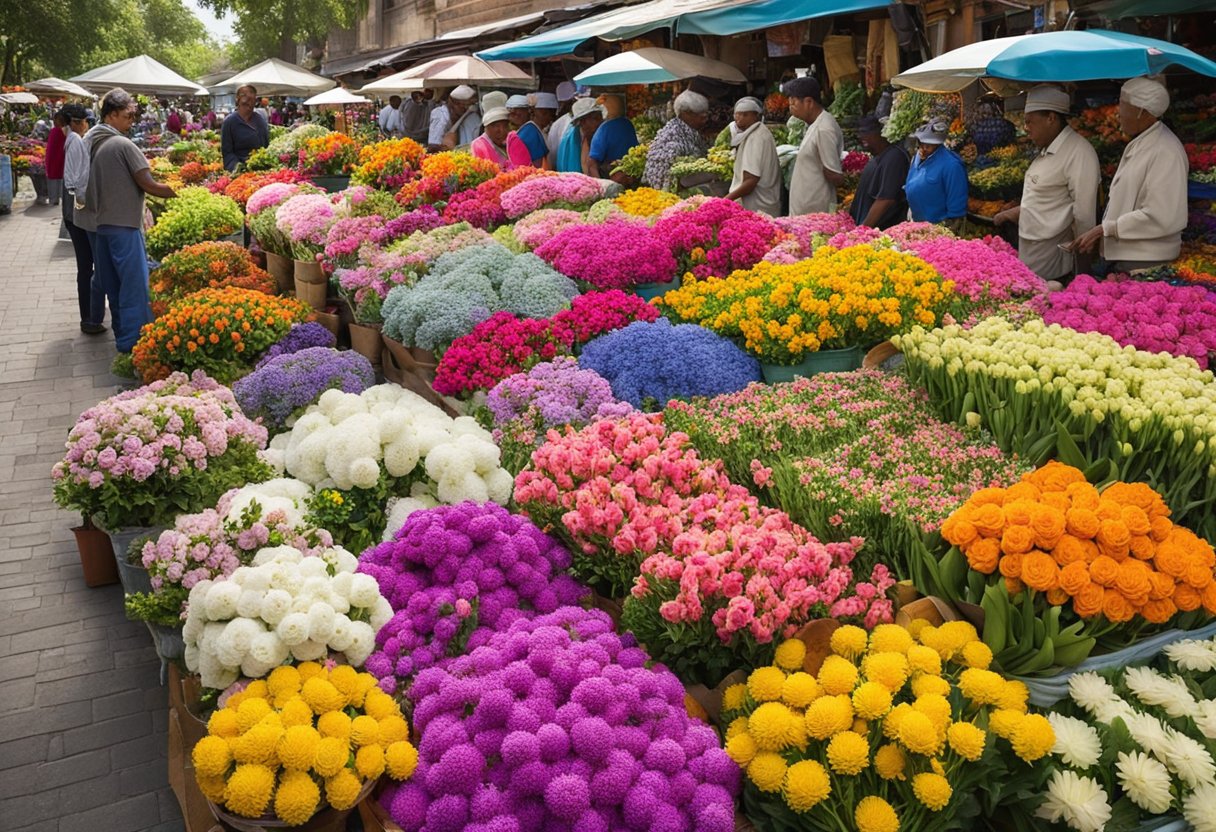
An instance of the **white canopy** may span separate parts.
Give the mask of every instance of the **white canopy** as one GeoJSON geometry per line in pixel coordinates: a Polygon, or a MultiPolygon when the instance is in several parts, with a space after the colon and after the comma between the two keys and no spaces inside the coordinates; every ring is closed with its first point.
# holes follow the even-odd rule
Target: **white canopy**
{"type": "Polygon", "coordinates": [[[358,92],[384,95],[426,88],[454,87],[463,84],[530,88],[536,83],[532,76],[507,61],[485,61],[474,56],[449,56],[433,59],[398,73],[370,82],[358,92]]]}
{"type": "Polygon", "coordinates": [[[348,104],[361,104],[370,103],[370,99],[354,94],[342,87],[335,88],[311,97],[303,102],[306,106],[318,106],[333,105],[340,106],[348,104]]]}
{"type": "Polygon", "coordinates": [[[205,88],[185,78],[147,55],[141,55],[104,66],[74,77],[70,80],[91,91],[104,92],[119,86],[128,92],[140,94],[179,94],[204,96],[209,94],[205,88]]]}
{"type": "Polygon", "coordinates": [[[234,90],[243,85],[251,85],[255,87],[258,95],[300,95],[320,92],[332,88],[337,84],[334,80],[313,73],[303,68],[277,58],[270,58],[238,73],[225,81],[215,89],[234,90]]]}
{"type": "Polygon", "coordinates": [[[48,94],[58,94],[86,98],[92,98],[92,93],[78,85],[69,81],[53,77],[48,77],[23,85],[32,92],[48,94]]]}
{"type": "Polygon", "coordinates": [[[747,77],[736,68],[721,61],[663,48],[647,47],[610,56],[575,76],[574,81],[587,86],[618,86],[632,84],[648,84],[663,83],[695,77],[703,77],[738,84],[746,84],[747,77]]]}
{"type": "Polygon", "coordinates": [[[19,91],[19,92],[6,93],[0,94],[0,102],[8,104],[37,104],[39,100],[38,96],[28,92],[19,91]]]}

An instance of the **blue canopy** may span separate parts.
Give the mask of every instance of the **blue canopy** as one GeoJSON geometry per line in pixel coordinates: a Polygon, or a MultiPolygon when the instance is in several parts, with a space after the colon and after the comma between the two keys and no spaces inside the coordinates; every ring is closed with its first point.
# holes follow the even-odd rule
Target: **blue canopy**
{"type": "Polygon", "coordinates": [[[1017,40],[988,63],[986,74],[993,77],[1026,82],[1065,82],[1102,79],[1117,79],[1158,74],[1174,64],[1216,78],[1216,63],[1181,46],[1160,40],[1105,30],[1051,32],[1032,35],[1017,40]]]}
{"type": "Polygon", "coordinates": [[[727,7],[682,15],[677,25],[678,34],[690,34],[724,36],[773,27],[810,19],[885,8],[893,0],[763,0],[753,3],[738,4],[727,7]]]}

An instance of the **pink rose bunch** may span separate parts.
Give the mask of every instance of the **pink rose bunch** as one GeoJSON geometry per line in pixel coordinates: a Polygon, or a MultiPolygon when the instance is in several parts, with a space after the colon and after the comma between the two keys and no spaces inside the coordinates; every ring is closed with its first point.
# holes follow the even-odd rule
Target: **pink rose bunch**
{"type": "Polygon", "coordinates": [[[1053,293],[1043,300],[1043,318],[1047,324],[1059,324],[1081,332],[1097,332],[1107,335],[1123,345],[1151,352],[1165,352],[1177,356],[1191,356],[1204,370],[1210,366],[1212,354],[1216,351],[1216,304],[1207,290],[1198,286],[1177,286],[1161,282],[1138,282],[1129,279],[1098,281],[1087,275],[1080,275],[1062,292],[1053,293]]]}
{"type": "Polygon", "coordinates": [[[1047,290],[1046,283],[1017,258],[1017,254],[996,251],[982,240],[965,240],[944,238],[908,242],[900,248],[914,254],[934,267],[944,279],[953,280],[956,292],[972,301],[1001,300],[1045,294],[1047,290]]]}
{"type": "Polygon", "coordinates": [[[744,208],[733,200],[709,199],[691,209],[666,213],[654,224],[653,233],[670,246],[680,265],[680,273],[690,272],[700,279],[711,275],[724,276],[736,270],[750,268],[762,259],[783,234],[772,219],[744,208]]]}
{"type": "MultiPolygon", "coordinates": [[[[612,219],[601,225],[585,224],[566,226],[534,253],[564,275],[602,289],[623,289],[646,283],[671,282],[677,273],[677,262],[665,237],[641,221],[612,219]]],[[[553,182],[555,177],[527,181],[521,187],[537,182],[553,182]]]]}
{"type": "Polygon", "coordinates": [[[600,181],[579,173],[561,173],[554,175],[529,178],[502,193],[501,204],[507,218],[517,218],[546,207],[569,208],[584,208],[604,197],[604,190],[600,181]]]}
{"type": "Polygon", "coordinates": [[[580,212],[566,209],[543,209],[520,218],[513,227],[514,237],[529,250],[534,250],[550,240],[563,229],[571,225],[584,222],[584,217],[580,212]]]}

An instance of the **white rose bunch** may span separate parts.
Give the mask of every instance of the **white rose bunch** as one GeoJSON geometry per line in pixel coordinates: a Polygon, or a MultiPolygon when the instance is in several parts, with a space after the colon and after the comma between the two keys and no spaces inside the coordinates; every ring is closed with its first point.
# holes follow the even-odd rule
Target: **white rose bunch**
{"type": "Polygon", "coordinates": [[[341,547],[326,548],[314,556],[305,556],[291,545],[259,549],[250,566],[241,566],[226,579],[201,581],[191,589],[187,617],[183,630],[186,664],[190,670],[199,672],[203,687],[223,689],[241,677],[260,678],[284,662],[318,660],[332,653],[342,653],[349,665],[360,667],[373,650],[375,633],[394,615],[373,577],[355,573],[357,558],[341,547]]]}

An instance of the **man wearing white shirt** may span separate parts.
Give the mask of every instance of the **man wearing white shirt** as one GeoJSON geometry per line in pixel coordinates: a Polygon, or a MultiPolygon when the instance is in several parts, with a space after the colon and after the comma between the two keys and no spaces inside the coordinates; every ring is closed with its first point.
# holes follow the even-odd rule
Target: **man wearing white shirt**
{"type": "Polygon", "coordinates": [[[476,92],[468,85],[459,85],[451,91],[446,102],[436,107],[431,114],[428,141],[428,151],[437,152],[471,144],[481,131],[481,120],[475,106],[476,92]]]}
{"type": "Polygon", "coordinates": [[[402,101],[401,97],[397,95],[391,95],[388,104],[379,112],[378,121],[381,132],[389,138],[400,138],[403,134],[400,108],[402,101]]]}
{"type": "Polygon", "coordinates": [[[842,164],[843,154],[843,133],[835,118],[823,107],[821,87],[817,80],[808,76],[794,79],[785,84],[784,91],[790,103],[791,114],[806,122],[808,126],[796,159],[790,187],[790,215],[835,211],[837,202],[836,188],[844,182],[842,164]]]}

